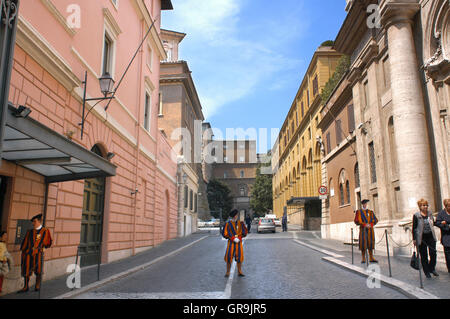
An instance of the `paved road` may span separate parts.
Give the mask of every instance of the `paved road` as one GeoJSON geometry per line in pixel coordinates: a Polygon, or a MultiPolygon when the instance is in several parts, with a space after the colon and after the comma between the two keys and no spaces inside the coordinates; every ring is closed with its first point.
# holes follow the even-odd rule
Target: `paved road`
{"type": "Polygon", "coordinates": [[[399,299],[406,297],[395,290],[385,287],[369,289],[366,284],[366,278],[354,274],[325,262],[321,258],[323,254],[294,242],[294,238],[314,238],[314,233],[297,232],[280,233],[279,231],[275,234],[261,234],[251,233],[244,243],[245,256],[244,269],[246,277],[233,276],[228,279],[224,278],[225,266],[223,259],[226,242],[216,233],[175,255],[162,260],[146,269],[78,297],[82,299],[108,298],[127,299],[169,298],[174,299],[202,299],[206,298],[259,299],[338,299],[354,298],[399,299]]]}

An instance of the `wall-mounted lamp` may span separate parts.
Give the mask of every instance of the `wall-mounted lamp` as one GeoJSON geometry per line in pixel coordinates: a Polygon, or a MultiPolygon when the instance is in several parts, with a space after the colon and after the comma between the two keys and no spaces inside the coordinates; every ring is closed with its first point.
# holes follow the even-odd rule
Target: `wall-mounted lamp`
{"type": "Polygon", "coordinates": [[[84,126],[87,116],[93,107],[89,109],[89,110],[85,116],[86,104],[87,101],[98,101],[97,103],[104,100],[111,100],[115,98],[114,94],[108,97],[108,95],[114,93],[113,89],[115,82],[112,78],[109,73],[106,72],[103,76],[99,78],[99,83],[100,89],[104,97],[96,98],[92,98],[86,99],[87,77],[87,70],[85,73],[85,79],[82,83],[84,84],[83,103],[82,116],[82,120],[79,124],[81,127],[81,140],[83,139],[84,131],[84,126]]]}
{"type": "Polygon", "coordinates": [[[133,191],[131,191],[131,195],[134,195],[138,193],[139,192],[137,188],[133,191]]]}
{"type": "Polygon", "coordinates": [[[362,133],[366,135],[368,132],[366,125],[366,124],[370,124],[371,122],[371,120],[369,120],[363,123],[360,123],[357,128],[357,129],[361,130],[362,133]]]}
{"type": "Polygon", "coordinates": [[[116,154],[112,152],[108,152],[106,157],[109,162],[115,155],[116,154]]]}
{"type": "Polygon", "coordinates": [[[28,117],[31,112],[32,112],[30,108],[29,108],[25,106],[21,105],[14,111],[13,115],[16,117],[19,117],[24,118],[28,117]]]}

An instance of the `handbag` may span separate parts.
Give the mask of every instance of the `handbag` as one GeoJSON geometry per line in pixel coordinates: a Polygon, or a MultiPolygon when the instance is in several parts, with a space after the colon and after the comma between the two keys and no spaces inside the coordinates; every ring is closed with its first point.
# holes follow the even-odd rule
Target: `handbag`
{"type": "Polygon", "coordinates": [[[419,260],[416,255],[416,252],[414,252],[411,258],[410,265],[413,269],[418,270],[419,270],[419,260]]]}

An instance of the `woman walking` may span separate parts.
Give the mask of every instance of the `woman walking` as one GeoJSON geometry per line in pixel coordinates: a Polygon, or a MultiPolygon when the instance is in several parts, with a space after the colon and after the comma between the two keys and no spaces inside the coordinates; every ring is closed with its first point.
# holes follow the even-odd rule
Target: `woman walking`
{"type": "Polygon", "coordinates": [[[432,214],[428,209],[428,203],[425,199],[418,200],[418,206],[420,211],[415,213],[413,217],[413,240],[414,246],[419,248],[419,252],[424,273],[427,278],[431,278],[431,273],[435,276],[439,276],[435,269],[437,257],[436,250],[436,236],[434,230],[434,220],[432,214]],[[429,253],[430,259],[427,258],[429,253]]]}

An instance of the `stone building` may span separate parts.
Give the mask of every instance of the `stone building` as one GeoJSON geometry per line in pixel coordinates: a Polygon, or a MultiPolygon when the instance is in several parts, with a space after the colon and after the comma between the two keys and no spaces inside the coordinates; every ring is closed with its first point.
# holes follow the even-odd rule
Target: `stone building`
{"type": "Polygon", "coordinates": [[[321,108],[321,120],[318,127],[322,132],[322,184],[328,188],[327,199],[322,201],[322,220],[321,231],[323,238],[338,238],[349,241],[351,237],[351,227],[354,227],[354,211],[360,208],[361,196],[359,190],[359,171],[356,154],[356,139],[352,92],[347,73],[341,80],[330,97],[321,108]]]}
{"type": "MultiPolygon", "coordinates": [[[[157,105],[159,89],[159,61],[166,58],[160,35],[160,10],[172,9],[171,0],[99,1],[47,0],[43,1],[21,1],[17,17],[17,32],[11,64],[9,94],[2,98],[1,156],[0,177],[1,227],[8,232],[8,250],[12,253],[15,263],[11,276],[5,280],[4,292],[11,292],[21,287],[20,272],[20,239],[29,226],[29,219],[38,213],[43,213],[45,226],[49,228],[53,237],[53,246],[45,251],[45,280],[66,274],[67,266],[78,261],[83,266],[110,262],[136,254],[177,236],[176,163],[171,161],[171,147],[157,128],[157,105]],[[156,18],[155,24],[107,109],[105,100],[97,105],[92,101],[86,101],[86,113],[82,140],[80,123],[83,119],[83,91],[86,86],[86,99],[103,96],[99,86],[99,78],[109,74],[117,84],[147,30],[156,18]],[[69,12],[75,13],[74,21],[66,18],[69,12]],[[76,12],[81,16],[77,24],[76,12]]],[[[18,11],[4,9],[12,2],[1,1],[2,23],[5,13],[18,11]]],[[[9,77],[2,65],[1,88],[9,77]]],[[[104,91],[111,97],[111,87],[104,91]]],[[[2,35],[5,26],[0,22],[2,35]]]]}
{"type": "Polygon", "coordinates": [[[186,236],[197,230],[198,208],[198,196],[205,187],[202,172],[202,140],[203,132],[202,123],[204,119],[202,108],[187,61],[178,60],[179,45],[184,38],[186,34],[168,30],[162,30],[161,35],[167,59],[161,62],[160,88],[158,126],[168,138],[170,143],[178,155],[178,170],[179,204],[178,230],[179,236],[186,236]]]}
{"type": "Polygon", "coordinates": [[[320,109],[321,103],[320,92],[334,72],[341,55],[331,47],[321,46],[316,51],[313,56],[284,122],[279,133],[277,151],[272,152],[278,159],[278,166],[273,176],[273,185],[274,213],[280,218],[286,210],[290,223],[296,224],[308,229],[319,229],[321,217],[321,203],[318,191],[321,181],[321,163],[320,142],[321,132],[318,126],[320,119],[320,109]]]}
{"type": "MultiPolygon", "coordinates": [[[[380,221],[376,230],[379,239],[385,228],[400,247],[411,243],[411,222],[413,213],[418,210],[417,201],[422,198],[428,199],[433,213],[442,208],[442,200],[450,196],[450,158],[449,99],[450,3],[444,0],[429,1],[421,0],[361,0],[347,2],[347,16],[336,38],[335,47],[337,51],[351,56],[351,65],[348,77],[352,91],[356,128],[356,150],[360,181],[360,197],[368,198],[380,221]],[[378,5],[380,22],[367,18],[368,5],[378,5]]],[[[338,232],[330,236],[340,236],[338,232]]],[[[402,249],[394,249],[397,254],[402,249]]],[[[407,248],[403,253],[410,253],[407,248]]]]}
{"type": "Polygon", "coordinates": [[[240,218],[244,219],[246,215],[252,215],[253,213],[250,207],[250,200],[252,188],[256,177],[256,170],[258,166],[258,159],[256,151],[256,141],[250,140],[226,140],[224,141],[214,141],[217,161],[213,164],[212,173],[213,178],[222,182],[230,188],[233,199],[233,209],[238,209],[240,213],[240,218]]]}

